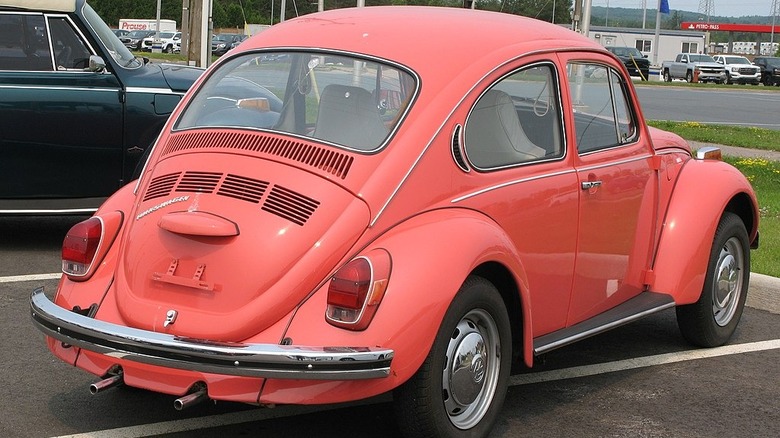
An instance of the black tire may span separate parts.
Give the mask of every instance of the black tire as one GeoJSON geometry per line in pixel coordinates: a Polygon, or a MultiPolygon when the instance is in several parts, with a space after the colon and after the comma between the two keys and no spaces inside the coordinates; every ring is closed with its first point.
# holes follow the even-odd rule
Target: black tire
{"type": "Polygon", "coordinates": [[[509,318],[503,301],[494,285],[480,277],[469,277],[461,287],[446,313],[428,356],[414,376],[394,391],[394,405],[396,418],[403,435],[409,437],[484,437],[490,432],[505,398],[511,366],[511,332],[509,318]]]}
{"type": "Polygon", "coordinates": [[[732,84],[732,82],[729,74],[727,71],[726,76],[725,83],[728,84],[732,84]]]}
{"type": "Polygon", "coordinates": [[[687,71],[686,76],[685,78],[688,83],[692,83],[693,81],[693,74],[691,70],[687,71]]]}
{"type": "Polygon", "coordinates": [[[665,82],[672,82],[672,79],[668,70],[664,70],[663,74],[663,78],[665,82]]]}
{"type": "Polygon", "coordinates": [[[742,314],[748,290],[750,267],[750,259],[749,240],[745,225],[737,215],[726,211],[721,218],[715,233],[703,289],[700,297],[697,303],[676,307],[678,326],[686,340],[695,345],[705,347],[713,347],[722,345],[728,341],[734,332],[742,314]]]}

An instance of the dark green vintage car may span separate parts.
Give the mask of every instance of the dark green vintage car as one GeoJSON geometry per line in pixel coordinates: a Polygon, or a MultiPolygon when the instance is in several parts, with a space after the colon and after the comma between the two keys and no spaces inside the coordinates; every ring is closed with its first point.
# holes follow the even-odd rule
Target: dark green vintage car
{"type": "Polygon", "coordinates": [[[158,64],[137,58],[125,47],[85,0],[45,0],[33,2],[18,0],[0,0],[0,158],[0,214],[90,214],[111,194],[131,179],[135,168],[145,149],[153,143],[174,107],[201,73],[202,69],[177,65],[158,64]]]}

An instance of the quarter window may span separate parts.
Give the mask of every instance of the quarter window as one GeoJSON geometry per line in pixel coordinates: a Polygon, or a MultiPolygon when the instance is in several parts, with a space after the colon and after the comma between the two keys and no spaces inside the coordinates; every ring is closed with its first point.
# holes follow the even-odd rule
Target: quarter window
{"type": "Polygon", "coordinates": [[[503,78],[480,96],[468,117],[465,127],[465,151],[470,161],[477,169],[494,169],[551,158],[563,156],[561,125],[561,115],[556,81],[552,65],[544,64],[525,68],[503,78]]]}
{"type": "Polygon", "coordinates": [[[586,153],[617,146],[634,141],[637,134],[635,120],[630,108],[626,92],[625,84],[620,75],[612,69],[603,65],[578,63],[571,63],[567,68],[573,107],[577,147],[579,153],[586,153]]]}

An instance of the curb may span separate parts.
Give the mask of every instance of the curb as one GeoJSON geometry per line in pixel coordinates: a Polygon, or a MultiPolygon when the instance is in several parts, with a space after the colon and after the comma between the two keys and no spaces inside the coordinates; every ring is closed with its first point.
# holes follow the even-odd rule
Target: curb
{"type": "Polygon", "coordinates": [[[778,298],[778,290],[780,290],[780,279],[762,274],[755,273],[751,273],[749,289],[746,301],[747,306],[761,310],[764,310],[774,314],[780,314],[780,301],[778,298]]]}

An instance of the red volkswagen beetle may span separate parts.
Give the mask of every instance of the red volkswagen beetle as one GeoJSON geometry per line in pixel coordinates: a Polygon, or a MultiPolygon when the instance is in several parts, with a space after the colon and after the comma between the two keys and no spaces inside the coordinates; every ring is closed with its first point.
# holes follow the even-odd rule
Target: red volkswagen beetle
{"type": "Polygon", "coordinates": [[[62,249],[63,277],[52,300],[39,289],[31,294],[31,316],[56,356],[103,379],[91,386],[93,393],[118,383],[177,396],[177,409],[206,398],[255,404],[326,404],[361,399],[392,391],[401,430],[411,436],[485,436],[502,406],[513,362],[533,366],[535,356],[661,310],[676,307],[681,331],[694,345],[715,346],[727,342],[740,319],[748,287],[751,247],[758,246],[758,208],[752,187],[737,170],[717,159],[718,150],[700,150],[695,158],[685,140],[645,125],[634,89],[621,62],[597,44],[558,26],[514,15],[448,8],[372,7],[311,14],[277,25],[231,51],[205,73],[174,112],[154,148],[138,181],[119,190],[93,217],[71,228],[62,249]]]}

